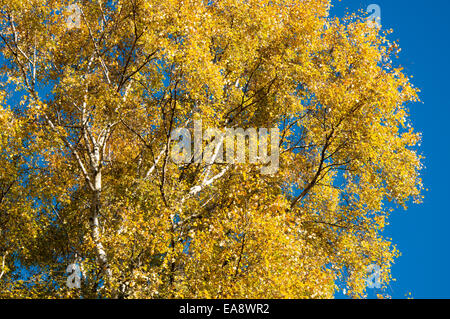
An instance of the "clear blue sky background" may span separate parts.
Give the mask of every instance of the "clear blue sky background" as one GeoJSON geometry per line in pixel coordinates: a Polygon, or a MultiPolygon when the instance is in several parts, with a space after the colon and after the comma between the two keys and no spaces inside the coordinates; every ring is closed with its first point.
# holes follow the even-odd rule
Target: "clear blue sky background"
{"type": "MultiPolygon", "coordinates": [[[[373,0],[369,1],[353,0],[334,0],[331,15],[343,16],[345,12],[354,12],[360,9],[366,9],[369,4],[378,4],[381,9],[381,23],[383,29],[393,29],[394,33],[389,38],[398,41],[402,50],[398,62],[404,67],[407,74],[414,76],[413,83],[421,90],[420,97],[423,103],[410,104],[411,119],[416,129],[424,134],[420,152],[425,156],[425,168],[422,173],[425,187],[429,190],[424,193],[425,197],[423,204],[410,206],[408,210],[396,209],[392,215],[385,236],[392,238],[402,254],[393,267],[393,276],[397,279],[386,292],[394,298],[404,298],[407,293],[411,292],[413,298],[450,298],[450,150],[449,130],[450,126],[449,80],[450,70],[450,0],[373,0]]],[[[373,297],[376,290],[371,289],[368,297],[373,297]]]]}
{"type": "MultiPolygon", "coordinates": [[[[414,76],[413,83],[422,90],[420,97],[423,102],[410,105],[411,118],[416,130],[423,133],[423,141],[420,151],[425,157],[423,176],[424,184],[426,189],[423,205],[410,205],[408,212],[398,208],[391,216],[385,235],[393,239],[402,254],[393,267],[393,275],[396,279],[386,292],[394,298],[405,298],[410,291],[413,298],[450,298],[450,150],[450,140],[448,133],[450,126],[449,79],[450,71],[450,1],[446,0],[425,1],[421,0],[334,0],[331,15],[342,16],[347,12],[353,12],[367,8],[369,4],[378,4],[381,9],[381,22],[383,29],[394,29],[390,39],[399,41],[402,51],[398,62],[404,67],[407,74],[414,76]]],[[[369,288],[369,297],[374,297],[379,291],[369,288]]],[[[336,297],[344,297],[340,294],[336,297]]]]}

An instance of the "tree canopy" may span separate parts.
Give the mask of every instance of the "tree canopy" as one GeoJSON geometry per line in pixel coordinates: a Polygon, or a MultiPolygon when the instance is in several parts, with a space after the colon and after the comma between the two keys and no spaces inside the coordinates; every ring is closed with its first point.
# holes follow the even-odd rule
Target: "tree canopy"
{"type": "MultiPolygon", "coordinates": [[[[420,157],[416,151],[421,136],[410,126],[407,105],[418,100],[418,91],[395,61],[399,46],[387,39],[389,33],[367,24],[363,16],[353,15],[340,19],[329,17],[330,1],[324,0],[126,0],[76,1],[78,22],[69,24],[71,0],[0,0],[0,61],[2,73],[0,92],[0,297],[171,298],[330,298],[344,285],[351,296],[365,297],[367,269],[372,263],[380,266],[383,286],[391,280],[390,268],[399,251],[383,233],[393,206],[421,200],[420,157]],[[171,159],[171,132],[179,126],[194,130],[194,120],[201,120],[204,128],[280,128],[279,168],[271,174],[261,173],[262,164],[204,162],[174,163],[171,159]],[[81,289],[67,288],[65,268],[74,262],[82,266],[81,289]]],[[[204,146],[214,141],[205,139],[204,146]]]]}

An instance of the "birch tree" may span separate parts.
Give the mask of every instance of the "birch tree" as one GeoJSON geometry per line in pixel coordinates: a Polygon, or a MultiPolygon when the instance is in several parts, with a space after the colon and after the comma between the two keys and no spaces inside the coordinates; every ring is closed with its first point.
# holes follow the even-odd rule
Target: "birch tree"
{"type": "Polygon", "coordinates": [[[420,156],[416,149],[421,137],[410,125],[407,105],[418,100],[417,90],[395,60],[399,45],[388,40],[389,34],[367,24],[362,16],[353,15],[341,20],[329,17],[330,0],[223,0],[213,1],[191,0],[100,0],[96,1],[34,0],[0,0],[1,103],[0,204],[0,297],[170,298],[329,298],[345,286],[350,296],[365,297],[367,268],[374,263],[380,267],[384,287],[391,281],[390,268],[399,251],[382,233],[392,207],[421,201],[420,156]],[[192,152],[192,161],[178,164],[171,160],[172,132],[179,127],[193,132],[195,120],[201,120],[204,128],[280,128],[279,169],[272,174],[261,174],[262,164],[215,162],[225,140],[201,140],[203,148],[215,142],[212,161],[195,161],[203,152],[192,152]],[[65,285],[67,265],[80,263],[82,271],[81,289],[70,289],[65,285]]]}

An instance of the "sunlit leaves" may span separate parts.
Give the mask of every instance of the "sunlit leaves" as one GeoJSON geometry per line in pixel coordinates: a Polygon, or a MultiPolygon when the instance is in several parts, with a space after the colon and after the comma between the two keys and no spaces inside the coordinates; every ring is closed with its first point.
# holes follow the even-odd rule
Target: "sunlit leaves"
{"type": "Polygon", "coordinates": [[[355,15],[342,20],[328,18],[328,0],[289,1],[235,0],[210,1],[80,1],[80,26],[68,28],[66,11],[69,1],[0,1],[1,53],[5,75],[0,116],[1,132],[0,262],[5,255],[5,270],[0,282],[1,296],[46,297],[227,298],[329,298],[344,285],[351,296],[364,297],[366,268],[373,263],[381,266],[383,286],[390,281],[390,266],[399,251],[382,235],[392,205],[421,200],[420,158],[415,148],[421,138],[409,124],[407,104],[418,100],[417,91],[393,60],[399,46],[355,15]],[[270,128],[278,126],[282,132],[279,169],[274,175],[261,175],[259,165],[217,163],[210,166],[205,162],[176,165],[170,158],[170,132],[181,126],[193,130],[193,119],[201,119],[205,129],[212,127],[270,128]],[[69,290],[65,283],[67,265],[77,262],[83,266],[82,290],[69,290]],[[19,272],[26,267],[30,275],[27,279],[19,272]]]}

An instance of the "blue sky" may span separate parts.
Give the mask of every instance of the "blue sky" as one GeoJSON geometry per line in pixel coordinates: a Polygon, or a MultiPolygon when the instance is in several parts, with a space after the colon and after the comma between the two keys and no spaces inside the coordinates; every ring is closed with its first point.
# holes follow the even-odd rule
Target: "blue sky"
{"type": "MultiPolygon", "coordinates": [[[[369,1],[351,0],[334,1],[331,15],[342,17],[344,13],[365,9],[371,4],[377,4],[381,9],[381,22],[383,29],[393,29],[394,33],[389,38],[398,41],[402,50],[398,61],[408,75],[414,75],[413,82],[421,90],[420,97],[423,103],[410,104],[411,119],[416,130],[423,133],[423,141],[420,151],[425,157],[425,168],[422,174],[426,191],[423,204],[410,206],[407,212],[400,208],[391,215],[390,225],[386,231],[386,236],[392,238],[402,254],[393,267],[393,276],[397,279],[386,292],[394,298],[404,298],[410,291],[413,298],[450,298],[450,203],[450,140],[448,136],[450,125],[449,81],[450,69],[450,19],[448,15],[450,11],[450,1],[446,0],[425,1],[421,0],[373,0],[369,1]]],[[[371,290],[368,296],[373,296],[376,290],[371,290]]]]}
{"type": "MultiPolygon", "coordinates": [[[[417,205],[412,204],[406,212],[400,208],[395,210],[390,219],[390,225],[386,231],[386,236],[392,238],[402,254],[393,267],[393,275],[396,279],[386,292],[394,298],[405,298],[410,291],[413,298],[450,298],[450,204],[450,139],[447,135],[450,127],[450,104],[447,96],[450,92],[448,85],[450,72],[450,19],[448,15],[450,11],[450,1],[446,0],[425,1],[421,0],[372,0],[368,1],[354,0],[334,0],[331,14],[335,16],[343,16],[345,12],[354,12],[361,9],[365,9],[371,4],[377,4],[381,9],[381,22],[383,29],[393,29],[394,33],[389,38],[398,41],[402,50],[398,63],[404,67],[407,74],[414,76],[413,83],[421,90],[420,97],[423,102],[410,105],[411,118],[416,130],[423,133],[423,139],[420,151],[425,157],[423,175],[424,186],[427,190],[423,204],[417,205]]],[[[369,296],[373,297],[377,290],[369,290],[369,296]]]]}

